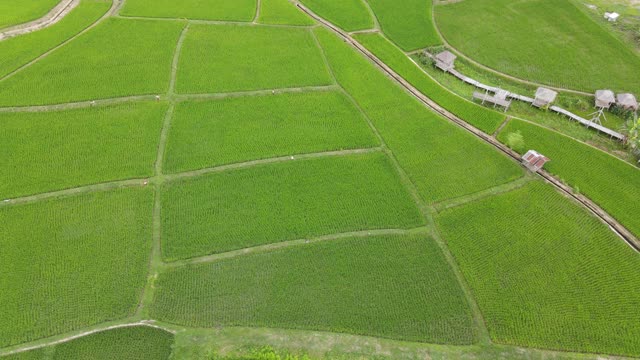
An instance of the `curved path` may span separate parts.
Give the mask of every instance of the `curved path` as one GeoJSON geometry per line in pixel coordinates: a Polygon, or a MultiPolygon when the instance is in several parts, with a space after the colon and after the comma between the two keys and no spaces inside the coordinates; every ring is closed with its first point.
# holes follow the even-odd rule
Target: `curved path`
{"type": "MultiPolygon", "coordinates": [[[[387,65],[354,39],[350,35],[323,18],[319,16],[300,3],[296,3],[296,6],[324,26],[342,38],[349,44],[369,59],[411,94],[432,110],[446,118],[502,152],[519,163],[521,162],[521,156],[517,153],[498,141],[496,138],[491,136],[472,126],[460,118],[445,109],[414,87],[387,65]]],[[[539,170],[538,174],[549,183],[553,185],[565,195],[575,200],[606,224],[629,245],[635,250],[640,252],[640,241],[634,235],[615,219],[591,200],[583,195],[574,193],[573,189],[559,180],[550,173],[544,170],[539,170]]]]}
{"type": "Polygon", "coordinates": [[[59,4],[54,7],[51,11],[41,18],[32,21],[27,23],[17,25],[1,30],[0,35],[0,41],[13,37],[25,34],[48,27],[60,21],[80,3],[80,0],[61,0],[59,4]]]}

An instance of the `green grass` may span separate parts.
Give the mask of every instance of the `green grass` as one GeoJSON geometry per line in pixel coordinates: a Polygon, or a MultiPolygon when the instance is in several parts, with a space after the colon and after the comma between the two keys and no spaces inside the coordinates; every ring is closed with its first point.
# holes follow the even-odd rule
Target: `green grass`
{"type": "Polygon", "coordinates": [[[405,51],[410,51],[427,47],[441,44],[442,40],[436,30],[432,20],[432,0],[405,0],[400,2],[396,0],[368,0],[369,3],[376,16],[385,35],[405,51]]]}
{"type": "Polygon", "coordinates": [[[373,19],[363,0],[301,0],[300,2],[321,17],[331,22],[346,31],[352,31],[370,29],[374,28],[375,24],[373,19]]]}
{"type": "Polygon", "coordinates": [[[432,203],[473,193],[517,179],[523,175],[523,171],[508,159],[486,144],[427,109],[419,102],[390,80],[363,57],[326,30],[320,29],[317,34],[339,83],[352,95],[372,121],[399,162],[419,191],[425,201],[432,203]]]}
{"type": "Polygon", "coordinates": [[[179,93],[212,93],[323,85],[331,85],[331,78],[324,64],[319,50],[309,30],[305,29],[226,25],[215,26],[207,25],[195,25],[190,27],[183,46],[177,80],[177,88],[179,93]]]}
{"type": "Polygon", "coordinates": [[[32,0],[24,2],[17,2],[14,0],[0,0],[0,29],[14,25],[25,23],[43,17],[59,3],[59,0],[32,0]]]}
{"type": "Polygon", "coordinates": [[[136,326],[115,329],[97,333],[55,346],[53,359],[92,359],[96,360],[103,359],[110,359],[153,360],[170,359],[173,335],[163,330],[145,326],[136,326]]]}
{"type": "Polygon", "coordinates": [[[294,4],[288,0],[261,0],[261,8],[258,20],[260,24],[297,25],[306,26],[316,23],[312,19],[296,8],[294,4]]]}
{"type": "Polygon", "coordinates": [[[126,189],[110,192],[101,192],[36,203],[0,207],[0,249],[0,262],[6,270],[0,278],[0,301],[2,308],[0,315],[0,347],[18,344],[129,316],[136,310],[139,296],[145,282],[151,245],[151,221],[153,192],[140,189],[126,189]]]}
{"type": "Polygon", "coordinates": [[[140,103],[85,109],[31,113],[7,113],[0,116],[0,126],[3,130],[0,134],[0,199],[15,197],[110,181],[132,178],[141,178],[153,175],[154,166],[163,118],[166,111],[166,104],[156,103],[140,103]]]}
{"type": "Polygon", "coordinates": [[[261,327],[308,329],[369,335],[390,338],[434,343],[469,344],[475,339],[471,312],[452,272],[435,241],[422,235],[341,239],[296,246],[270,252],[250,255],[194,266],[178,268],[161,274],[158,280],[155,301],[151,309],[153,316],[165,321],[197,327],[203,327],[247,325],[261,327]]]}
{"type": "Polygon", "coordinates": [[[458,2],[436,7],[436,21],[445,38],[451,45],[480,63],[510,75],[555,86],[591,92],[600,88],[611,88],[616,91],[625,91],[640,93],[640,82],[636,72],[640,67],[640,58],[628,47],[578,8],[585,5],[567,0],[527,0],[515,2],[508,0],[476,0],[458,2]]]}
{"type": "Polygon", "coordinates": [[[16,75],[0,83],[0,106],[52,104],[136,95],[165,93],[168,89],[173,55],[180,32],[185,24],[174,22],[109,19],[94,29],[16,75]]]}
{"type": "Polygon", "coordinates": [[[109,9],[111,3],[100,0],[83,0],[78,6],[57,23],[45,29],[0,41],[0,77],[4,76],[29,62],[75,35],[96,21],[109,9]]]}
{"type": "Polygon", "coordinates": [[[289,93],[274,95],[229,98],[207,102],[186,102],[178,104],[171,127],[167,148],[165,166],[166,172],[177,172],[251,160],[314,152],[374,147],[380,145],[363,117],[347,98],[339,92],[324,92],[289,93]]]}
{"type": "Polygon", "coordinates": [[[559,194],[550,186],[541,182],[535,182],[517,190],[445,211],[437,218],[444,236],[475,296],[493,340],[499,343],[562,350],[640,356],[640,315],[637,311],[637,305],[640,301],[640,275],[640,256],[597,219],[559,194]]]}
{"type": "Polygon", "coordinates": [[[179,18],[203,20],[240,21],[248,22],[252,21],[256,12],[256,0],[183,0],[179,1],[169,0],[127,0],[125,5],[121,12],[125,16],[134,16],[168,18],[179,18]]]}
{"type": "Polygon", "coordinates": [[[358,41],[417,89],[444,108],[470,124],[487,133],[492,134],[505,119],[505,115],[473,103],[454,94],[429,77],[422,69],[390,42],[378,34],[360,34],[355,37],[358,41]]]}
{"type": "Polygon", "coordinates": [[[353,231],[387,228],[411,228],[423,225],[424,221],[410,196],[403,187],[388,159],[381,153],[294,161],[276,164],[258,166],[169,183],[164,189],[162,197],[163,255],[166,260],[181,259],[278,242],[353,231]]]}
{"type": "Polygon", "coordinates": [[[635,167],[601,151],[567,137],[532,124],[516,120],[512,120],[500,133],[499,138],[503,143],[509,133],[520,131],[524,138],[526,150],[535,149],[548,157],[552,160],[545,165],[545,169],[554,174],[591,199],[595,202],[637,236],[640,237],[640,218],[636,215],[640,214],[640,205],[635,199],[640,199],[640,171],[635,167]]]}

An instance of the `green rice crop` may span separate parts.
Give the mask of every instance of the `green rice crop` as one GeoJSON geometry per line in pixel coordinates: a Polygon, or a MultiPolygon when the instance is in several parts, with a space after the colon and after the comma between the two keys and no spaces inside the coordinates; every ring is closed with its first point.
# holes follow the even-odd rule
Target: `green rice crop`
{"type": "Polygon", "coordinates": [[[486,144],[427,109],[419,102],[390,80],[362,56],[326,30],[318,29],[317,34],[339,83],[352,95],[374,124],[401,165],[418,189],[423,198],[430,203],[474,193],[501,184],[511,181],[524,175],[521,168],[486,144]]]}
{"type": "Polygon", "coordinates": [[[169,359],[172,351],[173,335],[163,330],[147,326],[131,326],[102,331],[58,344],[18,353],[2,359],[11,360],[29,360],[33,359],[42,360],[82,360],[89,359],[93,360],[108,359],[154,360],[169,359]]]}
{"type": "Polygon", "coordinates": [[[110,3],[102,0],[83,0],[78,6],[57,23],[45,29],[0,41],[0,78],[29,62],[75,35],[96,21],[109,9],[110,3]]]}
{"type": "Polygon", "coordinates": [[[534,149],[548,157],[552,160],[545,165],[545,169],[559,177],[575,189],[590,198],[637,236],[640,237],[640,204],[635,200],[640,198],[640,170],[633,166],[593,147],[539,126],[513,119],[501,132],[498,138],[504,143],[509,133],[520,131],[524,139],[525,145],[525,150],[534,149]]]}
{"type": "Polygon", "coordinates": [[[440,37],[436,30],[432,20],[432,0],[406,0],[402,1],[392,0],[367,0],[375,14],[385,35],[405,51],[409,51],[442,44],[440,37]]]}
{"type": "Polygon", "coordinates": [[[246,168],[168,183],[162,193],[163,254],[166,260],[181,259],[278,242],[353,231],[386,228],[411,228],[423,225],[424,220],[408,192],[404,189],[389,160],[381,153],[302,160],[246,168]]]}
{"type": "Polygon", "coordinates": [[[310,25],[315,24],[313,20],[295,7],[291,1],[287,0],[261,0],[261,7],[258,22],[262,24],[296,25],[310,25]]]}
{"type": "Polygon", "coordinates": [[[98,360],[102,359],[137,360],[153,360],[170,359],[173,335],[163,330],[145,326],[119,328],[89,335],[55,346],[53,360],[84,359],[98,360]]]}
{"type": "Polygon", "coordinates": [[[50,112],[26,113],[5,113],[0,118],[0,199],[58,190],[84,185],[130,178],[140,178],[152,175],[163,118],[167,105],[160,103],[140,103],[132,104],[50,112]]]}
{"type": "Polygon", "coordinates": [[[274,95],[228,98],[209,102],[189,102],[179,103],[174,115],[167,147],[165,169],[169,172],[177,172],[251,160],[298,154],[379,146],[378,141],[361,114],[341,92],[326,92],[289,93],[274,95]]]}
{"type": "Polygon", "coordinates": [[[534,182],[523,188],[444,211],[437,219],[445,239],[474,294],[493,340],[498,343],[561,350],[639,356],[640,352],[640,313],[636,310],[640,300],[640,274],[640,254],[634,251],[603,224],[585,210],[559,194],[550,186],[541,182],[534,182]]]}
{"type": "Polygon", "coordinates": [[[179,18],[205,20],[240,21],[252,21],[256,12],[256,0],[183,0],[179,1],[171,0],[127,0],[124,7],[121,12],[125,16],[136,16],[166,18],[179,18]]]}
{"type": "Polygon", "coordinates": [[[13,345],[74,330],[131,315],[136,310],[139,296],[145,282],[151,245],[151,222],[153,191],[141,189],[125,189],[116,191],[94,193],[36,203],[0,207],[0,262],[5,270],[0,278],[0,301],[2,308],[0,315],[0,347],[13,345]]]}
{"type": "Polygon", "coordinates": [[[372,15],[363,1],[364,0],[301,0],[299,1],[321,17],[331,22],[346,31],[352,31],[369,29],[374,28],[375,24],[372,15]]]}
{"type": "Polygon", "coordinates": [[[331,78],[322,59],[320,51],[308,29],[284,28],[257,26],[217,25],[195,25],[190,27],[183,46],[178,73],[177,88],[179,93],[200,93],[225,92],[319,85],[331,85],[331,78]]]}
{"type": "Polygon", "coordinates": [[[468,344],[473,342],[475,333],[471,313],[462,291],[436,243],[423,235],[339,239],[296,246],[271,252],[254,254],[205,264],[174,269],[161,274],[157,282],[157,292],[151,310],[153,316],[164,321],[197,327],[232,326],[246,326],[308,329],[369,335],[390,338],[435,343],[468,344]]]}
{"type": "Polygon", "coordinates": [[[23,1],[17,2],[14,0],[0,0],[0,29],[14,25],[25,23],[42,17],[55,7],[58,4],[59,0],[32,0],[24,2],[23,1]]]}
{"type": "Polygon", "coordinates": [[[640,57],[603,27],[595,22],[579,8],[584,6],[581,2],[548,0],[524,0],[515,2],[511,0],[475,0],[457,2],[435,7],[437,24],[448,42],[454,47],[475,60],[496,70],[525,79],[560,87],[582,90],[590,92],[602,88],[640,93],[640,57]]]}
{"type": "Polygon", "coordinates": [[[109,19],[94,29],[12,77],[0,82],[0,106],[25,105],[41,105],[136,95],[164,93],[168,90],[173,56],[179,36],[184,24],[176,22],[109,19]]]}
{"type": "Polygon", "coordinates": [[[355,37],[362,44],[407,81],[425,95],[452,113],[486,133],[492,134],[505,119],[505,115],[473,103],[449,91],[430,77],[416,64],[399,49],[379,34],[360,34],[355,37]]]}

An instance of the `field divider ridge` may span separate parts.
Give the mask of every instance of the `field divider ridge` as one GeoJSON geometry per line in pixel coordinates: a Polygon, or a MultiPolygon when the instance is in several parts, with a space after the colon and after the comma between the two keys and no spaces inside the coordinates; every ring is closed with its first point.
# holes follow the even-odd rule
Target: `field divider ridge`
{"type": "Polygon", "coordinates": [[[95,106],[122,104],[122,103],[135,102],[158,100],[155,95],[133,95],[130,96],[84,101],[47,105],[20,106],[10,107],[0,107],[0,113],[43,112],[87,108],[95,106]]]}
{"type": "Polygon", "coordinates": [[[345,150],[330,151],[292,155],[283,156],[271,158],[261,159],[229,164],[208,168],[171,174],[167,174],[162,176],[163,179],[168,182],[187,178],[197,177],[203,175],[247,168],[255,166],[278,163],[291,161],[330,157],[347,156],[352,155],[374,153],[383,151],[381,147],[371,147],[373,148],[368,148],[345,150]]]}
{"type": "Polygon", "coordinates": [[[333,85],[310,86],[302,87],[280,88],[269,89],[251,90],[230,92],[214,93],[190,94],[172,94],[172,98],[176,101],[201,100],[214,99],[221,99],[233,97],[238,97],[259,96],[289,93],[317,92],[330,91],[336,91],[340,89],[337,85],[333,84],[333,85]]]}
{"type": "Polygon", "coordinates": [[[114,18],[125,20],[138,20],[153,21],[176,22],[183,22],[185,21],[190,24],[197,25],[224,25],[245,26],[262,27],[285,28],[298,28],[296,29],[312,28],[316,26],[316,24],[310,25],[298,25],[276,24],[266,24],[249,21],[212,20],[193,19],[162,17],[137,16],[117,15],[113,15],[114,18]]]}
{"type": "MultiPolygon", "coordinates": [[[[520,154],[507,147],[496,139],[480,130],[448,111],[421,92],[358,42],[349,35],[330,22],[316,14],[302,4],[298,3],[296,5],[309,16],[337,35],[362,54],[387,75],[428,108],[492,146],[523,167],[520,154]]],[[[548,172],[543,169],[537,172],[540,176],[557,189],[580,204],[607,225],[629,245],[640,253],[640,240],[620,223],[590,199],[573,191],[573,189],[548,172]]]]}
{"type": "MultiPolygon", "coordinates": [[[[400,179],[403,186],[408,192],[421,213],[423,218],[426,222],[431,236],[441,250],[449,267],[453,273],[460,287],[471,310],[473,319],[475,326],[473,330],[480,338],[481,343],[491,343],[490,337],[482,314],[453,256],[437,231],[436,224],[433,215],[434,209],[426,203],[419,193],[415,184],[402,167],[393,153],[388,147],[382,136],[371,119],[356,100],[343,86],[340,86],[345,95],[360,112],[382,145],[382,150],[390,161],[400,179]]],[[[338,83],[337,78],[332,70],[331,74],[338,83]]],[[[322,54],[325,59],[324,49],[320,46],[322,54]]]]}
{"type": "Polygon", "coordinates": [[[422,227],[407,229],[380,229],[364,230],[341,233],[284,241],[235,250],[209,255],[167,262],[162,263],[164,268],[177,268],[192,265],[207,263],[254,254],[264,253],[296,246],[316,243],[355,237],[368,237],[390,235],[406,235],[420,233],[429,233],[429,228],[424,226],[422,227]]]}
{"type": "Polygon", "coordinates": [[[433,209],[438,213],[445,210],[456,207],[461,206],[493,196],[507,193],[521,188],[528,184],[528,183],[537,179],[533,174],[527,173],[524,177],[519,178],[510,182],[493,187],[471,194],[460,197],[449,199],[436,203],[432,204],[433,209]]]}

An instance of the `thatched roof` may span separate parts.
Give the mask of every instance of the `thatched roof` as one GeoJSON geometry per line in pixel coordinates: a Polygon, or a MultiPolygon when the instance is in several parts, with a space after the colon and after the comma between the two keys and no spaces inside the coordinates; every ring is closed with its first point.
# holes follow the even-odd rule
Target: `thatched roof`
{"type": "Polygon", "coordinates": [[[436,55],[436,60],[448,65],[452,65],[456,59],[458,57],[452,53],[448,51],[444,51],[436,55]]]}
{"type": "Polygon", "coordinates": [[[548,104],[554,102],[558,94],[557,92],[546,88],[540,87],[539,87],[535,94],[535,100],[541,103],[548,104]]]}
{"type": "Polygon", "coordinates": [[[617,97],[617,105],[625,109],[630,109],[635,111],[638,110],[638,103],[634,95],[629,93],[625,93],[627,94],[618,94],[617,97]]]}
{"type": "Polygon", "coordinates": [[[612,104],[616,102],[615,95],[612,90],[598,90],[595,94],[595,101],[596,107],[608,108],[612,104]]]}

